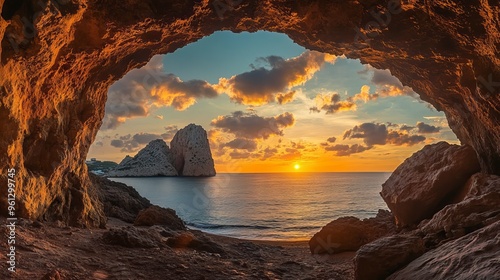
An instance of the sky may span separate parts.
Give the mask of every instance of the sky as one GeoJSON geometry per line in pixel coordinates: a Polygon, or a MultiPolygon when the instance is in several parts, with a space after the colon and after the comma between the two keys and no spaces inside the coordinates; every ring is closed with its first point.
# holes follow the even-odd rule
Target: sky
{"type": "Polygon", "coordinates": [[[374,68],[359,61],[308,50],[296,44],[284,34],[267,32],[247,33],[234,33],[226,31],[215,33],[170,54],[154,56],[144,68],[133,70],[110,87],[103,123],[87,157],[119,162],[127,155],[132,156],[154,139],[163,139],[168,143],[178,130],[191,123],[201,125],[207,132],[217,172],[391,172],[405,159],[425,145],[442,141],[460,143],[449,128],[443,113],[437,111],[429,104],[422,101],[412,89],[404,85],[387,70],[374,68]]]}

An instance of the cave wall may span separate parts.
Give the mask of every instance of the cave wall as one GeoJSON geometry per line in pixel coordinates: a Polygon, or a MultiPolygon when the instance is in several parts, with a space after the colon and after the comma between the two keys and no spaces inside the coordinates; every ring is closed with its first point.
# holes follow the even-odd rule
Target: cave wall
{"type": "MultiPolygon", "coordinates": [[[[171,52],[218,30],[230,30],[236,32],[265,30],[285,33],[297,43],[310,49],[359,59],[379,69],[388,69],[406,85],[412,87],[423,99],[446,113],[450,126],[464,144],[470,144],[477,152],[483,172],[500,174],[500,87],[495,82],[500,82],[500,6],[497,0],[449,1],[445,0],[365,1],[276,0],[256,1],[228,0],[203,1],[117,0],[100,1],[94,0],[27,0],[10,20],[0,19],[0,155],[0,209],[6,209],[7,168],[17,168],[17,215],[34,219],[61,220],[70,224],[85,226],[100,226],[106,221],[99,203],[94,200],[84,160],[102,121],[108,87],[132,69],[143,66],[152,56],[171,52]]],[[[4,7],[5,0],[0,0],[0,7],[4,7]]]]}

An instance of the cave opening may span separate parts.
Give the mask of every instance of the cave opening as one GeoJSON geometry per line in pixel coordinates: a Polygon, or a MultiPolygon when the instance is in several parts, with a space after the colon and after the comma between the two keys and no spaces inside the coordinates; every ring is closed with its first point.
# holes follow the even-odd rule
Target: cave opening
{"type": "MultiPolygon", "coordinates": [[[[373,217],[378,210],[387,208],[378,194],[379,188],[391,172],[405,159],[425,145],[442,141],[459,143],[448,126],[445,116],[420,99],[412,89],[405,86],[387,70],[380,70],[356,60],[308,50],[296,44],[287,35],[272,32],[240,33],[220,31],[165,56],[156,56],[143,68],[133,70],[109,88],[103,124],[87,156],[90,170],[101,175],[125,157],[132,157],[154,139],[162,139],[169,143],[177,131],[190,123],[201,125],[206,130],[218,174],[215,178],[111,178],[117,181],[131,185],[155,204],[172,208],[191,225],[216,233],[245,238],[305,238],[333,218],[349,215],[353,211],[361,218],[373,217]],[[259,194],[250,199],[264,204],[278,201],[284,205],[307,195],[307,180],[312,180],[311,174],[320,172],[377,172],[377,175],[358,175],[359,179],[333,178],[355,181],[353,189],[367,183],[373,187],[370,196],[363,198],[373,203],[363,207],[354,202],[360,193],[345,195],[343,199],[357,209],[333,209],[328,215],[308,216],[313,222],[303,230],[288,229],[284,222],[288,217],[284,214],[275,222],[272,217],[253,208],[256,204],[243,207],[242,200],[248,199],[238,192],[232,192],[231,186],[241,184],[243,189],[251,186],[244,180],[260,180],[247,177],[257,173],[282,174],[267,182],[278,186],[274,192],[260,189],[256,193],[266,192],[274,199],[266,200],[259,194]],[[293,196],[281,199],[281,193],[291,192],[279,188],[280,180],[300,182],[293,196]],[[278,223],[279,232],[273,232],[268,223],[278,223]],[[253,228],[252,235],[242,235],[243,229],[253,228]],[[160,191],[149,186],[162,186],[160,191]],[[244,213],[253,213],[247,220],[244,213]]],[[[313,205],[305,212],[312,213],[319,210],[314,205],[334,204],[336,197],[329,195],[325,184],[319,195],[296,206],[289,216],[304,216],[299,213],[305,204],[313,205]]]]}

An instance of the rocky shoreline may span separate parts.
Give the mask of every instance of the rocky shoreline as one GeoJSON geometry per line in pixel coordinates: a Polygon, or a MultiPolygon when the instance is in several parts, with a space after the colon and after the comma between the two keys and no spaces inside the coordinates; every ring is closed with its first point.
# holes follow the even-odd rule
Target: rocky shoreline
{"type": "MultiPolygon", "coordinates": [[[[153,205],[130,186],[90,174],[95,201],[109,220],[98,229],[70,227],[61,222],[43,222],[20,219],[16,226],[17,270],[15,279],[359,279],[490,279],[494,275],[500,275],[500,261],[497,255],[500,248],[500,205],[500,176],[475,173],[478,165],[468,147],[439,143],[427,146],[405,161],[383,185],[381,194],[393,211],[380,210],[376,217],[360,220],[354,217],[343,217],[329,223],[308,242],[280,242],[243,240],[219,236],[188,229],[173,210],[153,205]],[[428,193],[433,193],[434,201],[439,202],[434,208],[436,212],[429,215],[428,193]],[[428,203],[425,209],[399,207],[400,202],[417,204],[428,203]],[[430,155],[434,157],[432,166],[419,168],[430,155]],[[421,184],[416,187],[414,177],[421,184]],[[460,162],[452,161],[460,157],[460,162]]],[[[3,279],[11,275],[5,268],[0,275],[3,279]]],[[[0,261],[5,264],[8,256],[0,255],[0,261]]],[[[2,239],[0,245],[7,248],[7,239],[2,239]]],[[[6,236],[8,228],[2,227],[0,231],[6,236]]]]}

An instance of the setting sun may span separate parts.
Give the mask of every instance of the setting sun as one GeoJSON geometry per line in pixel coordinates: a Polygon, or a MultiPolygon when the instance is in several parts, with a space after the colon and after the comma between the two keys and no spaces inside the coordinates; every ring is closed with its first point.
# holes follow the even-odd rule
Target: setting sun
{"type": "Polygon", "coordinates": [[[295,170],[299,170],[300,169],[300,165],[299,164],[295,164],[294,167],[295,170]]]}

